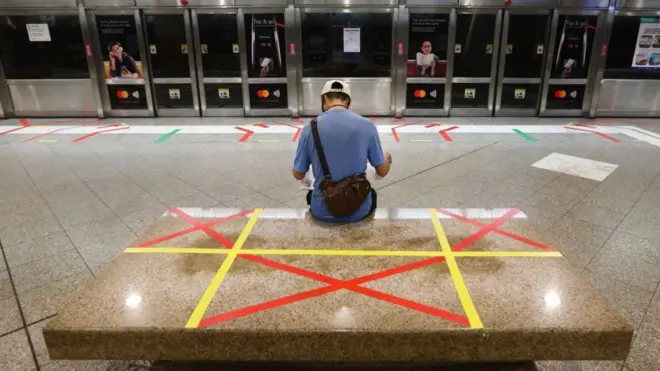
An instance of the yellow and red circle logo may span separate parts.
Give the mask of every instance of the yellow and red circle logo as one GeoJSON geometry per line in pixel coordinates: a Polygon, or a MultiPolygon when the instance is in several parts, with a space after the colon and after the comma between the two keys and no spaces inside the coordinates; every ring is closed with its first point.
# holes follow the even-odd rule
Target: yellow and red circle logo
{"type": "Polygon", "coordinates": [[[129,97],[129,93],[128,92],[124,90],[120,90],[119,92],[118,90],[116,94],[119,99],[127,99],[129,97]]]}
{"type": "Polygon", "coordinates": [[[270,94],[268,90],[264,89],[260,89],[262,90],[257,90],[257,96],[260,98],[268,98],[270,94]]]}
{"type": "Polygon", "coordinates": [[[556,90],[554,96],[555,94],[555,98],[560,99],[562,99],[566,97],[567,93],[565,90],[556,90]]]}
{"type": "Polygon", "coordinates": [[[419,98],[424,98],[426,95],[426,91],[422,89],[419,89],[414,91],[414,97],[419,98]]]}

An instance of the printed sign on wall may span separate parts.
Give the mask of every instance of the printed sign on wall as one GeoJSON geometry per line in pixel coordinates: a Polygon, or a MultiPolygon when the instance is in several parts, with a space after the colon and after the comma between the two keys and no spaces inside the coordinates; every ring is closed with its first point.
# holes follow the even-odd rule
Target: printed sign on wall
{"type": "Polygon", "coordinates": [[[660,67],[660,17],[642,17],[640,23],[637,40],[636,42],[634,55],[632,63],[632,67],[639,68],[656,68],[660,67]]]}

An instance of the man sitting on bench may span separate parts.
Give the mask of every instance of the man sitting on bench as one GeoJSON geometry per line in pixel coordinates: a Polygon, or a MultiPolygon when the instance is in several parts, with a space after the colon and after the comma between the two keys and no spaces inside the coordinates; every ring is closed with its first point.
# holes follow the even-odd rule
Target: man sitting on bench
{"type": "MultiPolygon", "coordinates": [[[[365,174],[368,161],[376,170],[378,176],[383,177],[388,174],[392,160],[390,153],[383,153],[377,129],[371,121],[349,110],[351,100],[350,87],[340,80],[330,80],[324,86],[321,94],[322,112],[316,119],[318,134],[331,177],[334,182],[365,174]]],[[[356,211],[349,215],[338,217],[330,212],[325,200],[322,185],[326,177],[315,143],[312,126],[309,122],[303,127],[294,161],[293,176],[302,181],[311,164],[315,180],[313,189],[307,193],[307,202],[313,216],[321,221],[332,222],[353,222],[361,220],[373,213],[377,206],[377,196],[375,190],[371,189],[370,194],[356,211]]]]}

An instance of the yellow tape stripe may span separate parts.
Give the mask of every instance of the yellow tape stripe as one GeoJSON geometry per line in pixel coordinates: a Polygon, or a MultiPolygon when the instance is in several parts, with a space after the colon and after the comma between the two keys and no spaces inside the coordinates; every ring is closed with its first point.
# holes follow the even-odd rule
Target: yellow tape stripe
{"type": "Polygon", "coordinates": [[[188,328],[197,328],[206,311],[219,287],[220,287],[226,275],[248,237],[257,221],[263,209],[255,209],[247,224],[234,244],[232,249],[228,252],[227,256],[209,285],[190,317],[185,327],[188,328]]]}
{"type": "Polygon", "coordinates": [[[430,208],[429,212],[431,216],[434,228],[438,237],[442,250],[445,254],[445,259],[456,288],[460,300],[472,328],[483,328],[483,324],[475,308],[455,259],[445,233],[435,210],[430,208]]]}
{"type": "MultiPolygon", "coordinates": [[[[394,257],[398,256],[407,257],[428,257],[445,256],[445,253],[441,251],[402,251],[380,250],[326,250],[304,249],[243,249],[236,255],[299,255],[322,256],[387,256],[394,257]]],[[[473,257],[477,258],[496,257],[508,258],[511,257],[560,257],[563,255],[559,252],[535,251],[463,251],[452,253],[456,257],[473,257]]],[[[224,248],[196,248],[174,247],[153,247],[151,248],[128,248],[123,252],[128,253],[160,253],[193,254],[228,254],[232,251],[224,248]]]]}

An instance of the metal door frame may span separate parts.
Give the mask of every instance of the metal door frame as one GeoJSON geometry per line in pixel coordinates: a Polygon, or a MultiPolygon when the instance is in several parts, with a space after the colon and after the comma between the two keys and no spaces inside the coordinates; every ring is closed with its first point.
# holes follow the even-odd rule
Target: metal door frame
{"type": "MultiPolygon", "coordinates": [[[[652,17],[660,17],[660,10],[656,9],[644,9],[628,8],[614,9],[611,7],[606,13],[606,26],[603,33],[601,45],[605,48],[604,54],[601,50],[598,60],[598,64],[593,79],[594,88],[589,111],[589,117],[602,116],[609,117],[630,115],[630,112],[612,111],[608,114],[598,113],[598,108],[601,90],[603,81],[607,80],[614,81],[634,81],[639,79],[604,79],[604,73],[606,68],[607,56],[615,16],[652,17]]],[[[638,117],[645,117],[643,114],[638,117]]],[[[647,113],[646,117],[650,117],[647,113]]],[[[643,82],[643,79],[638,80],[643,82]]]]}
{"type": "Polygon", "coordinates": [[[546,57],[542,92],[540,97],[541,101],[539,116],[584,116],[588,115],[591,103],[594,84],[594,76],[597,68],[595,67],[598,56],[598,52],[603,36],[607,14],[607,11],[600,9],[564,9],[560,8],[553,11],[550,36],[546,57]],[[558,20],[561,15],[574,15],[597,16],[597,23],[591,49],[588,53],[589,62],[589,66],[586,77],[581,79],[571,79],[551,78],[552,67],[554,64],[556,41],[558,31],[558,20]],[[550,84],[573,85],[581,85],[585,86],[585,90],[581,109],[555,109],[549,110],[546,108],[549,89],[550,84]],[[600,27],[601,23],[604,27],[600,27]]]}
{"type": "Polygon", "coordinates": [[[296,78],[295,70],[296,66],[292,66],[295,62],[287,51],[291,42],[290,40],[296,32],[290,27],[295,24],[295,18],[292,4],[288,6],[256,7],[242,8],[238,8],[238,20],[239,46],[242,51],[240,54],[241,72],[244,106],[246,116],[260,117],[267,116],[297,116],[297,92],[294,85],[296,78]],[[284,45],[280,46],[284,48],[284,56],[286,63],[286,77],[250,78],[248,69],[247,52],[248,48],[247,44],[246,33],[245,15],[252,14],[262,14],[265,13],[283,13],[286,26],[284,34],[284,45]],[[270,109],[261,108],[255,109],[251,108],[249,89],[250,83],[271,84],[287,84],[287,98],[288,108],[270,109]]]}
{"type": "MultiPolygon", "coordinates": [[[[89,30],[82,5],[77,7],[25,8],[0,8],[0,16],[38,16],[61,15],[78,16],[82,40],[86,46],[90,46],[90,37],[89,30]]],[[[44,81],[56,82],[60,81],[75,80],[79,81],[88,79],[57,79],[53,78],[43,79],[8,79],[5,74],[3,65],[0,59],[0,118],[14,116],[15,112],[11,92],[9,87],[11,83],[17,84],[44,81]]],[[[103,117],[103,111],[101,105],[100,97],[97,93],[98,87],[96,76],[96,66],[91,55],[87,51],[86,56],[89,75],[89,79],[92,85],[92,90],[96,107],[96,113],[98,117],[103,117]]],[[[36,116],[52,116],[51,112],[40,111],[36,112],[36,116]]]]}
{"type": "Polygon", "coordinates": [[[452,71],[452,76],[449,89],[449,98],[448,111],[451,116],[492,116],[496,94],[496,87],[498,84],[498,63],[500,52],[500,42],[503,19],[503,9],[495,8],[471,9],[473,8],[456,8],[456,19],[459,14],[491,14],[495,15],[495,25],[493,43],[493,52],[491,58],[491,68],[490,77],[453,77],[453,68],[452,71]],[[451,90],[453,83],[489,83],[488,104],[488,108],[451,108],[451,90]]]}
{"type": "Polygon", "coordinates": [[[306,82],[326,82],[329,78],[323,77],[304,77],[302,72],[303,70],[302,57],[303,48],[302,41],[302,14],[339,12],[346,13],[390,13],[392,16],[392,29],[390,69],[390,77],[345,77],[337,76],[337,78],[347,82],[347,84],[365,82],[378,82],[389,83],[391,87],[390,104],[389,114],[397,115],[398,94],[400,87],[398,83],[397,58],[397,40],[405,46],[408,40],[402,41],[401,35],[397,29],[400,18],[400,11],[404,6],[390,5],[381,5],[379,8],[372,5],[360,5],[356,6],[324,4],[322,7],[311,7],[308,5],[299,6],[295,8],[295,17],[297,22],[296,35],[296,41],[299,46],[297,52],[297,67],[298,75],[296,79],[297,103],[297,113],[301,113],[304,111],[302,94],[303,94],[302,84],[306,82]]]}
{"type": "MultiPolygon", "coordinates": [[[[493,116],[537,116],[540,102],[538,101],[535,109],[508,108],[501,109],[502,88],[504,83],[538,84],[542,92],[544,72],[546,67],[547,53],[544,57],[539,78],[520,78],[504,77],[506,58],[506,50],[502,50],[508,45],[508,35],[510,19],[510,15],[547,15],[549,21],[546,27],[544,47],[547,52],[548,48],[548,44],[553,13],[553,9],[546,8],[541,9],[507,8],[504,12],[500,44],[497,89],[496,93],[495,108],[493,112],[493,116]]],[[[542,95],[539,94],[539,101],[542,95]]]]}
{"type": "Polygon", "coordinates": [[[108,116],[123,117],[154,117],[154,107],[151,87],[150,68],[146,67],[148,56],[146,51],[143,26],[139,8],[133,8],[126,9],[108,8],[88,8],[86,12],[92,43],[92,48],[94,55],[99,57],[95,63],[100,93],[104,114],[108,116]],[[97,15],[105,16],[108,15],[133,15],[136,28],[136,36],[138,40],[138,46],[140,53],[144,79],[128,80],[120,84],[108,83],[105,77],[104,61],[102,49],[98,33],[98,27],[96,19],[97,15]],[[133,110],[121,109],[112,109],[109,96],[108,85],[139,85],[144,86],[146,98],[147,109],[137,109],[133,110]]]}
{"type": "Polygon", "coordinates": [[[200,116],[200,103],[196,68],[195,55],[199,50],[194,47],[191,22],[190,13],[187,9],[177,8],[140,8],[141,12],[142,21],[144,25],[143,29],[145,45],[149,44],[148,33],[146,27],[146,16],[151,15],[179,15],[183,16],[185,37],[185,41],[189,47],[188,54],[189,76],[176,78],[156,78],[153,74],[150,52],[146,57],[151,78],[149,85],[153,92],[154,109],[157,116],[164,117],[193,117],[200,116]],[[190,84],[193,96],[193,108],[158,108],[155,92],[155,86],[161,84],[190,84]]]}
{"type": "Polygon", "coordinates": [[[403,115],[418,116],[448,116],[451,96],[451,84],[453,73],[453,63],[455,42],[456,24],[456,10],[453,6],[435,7],[413,7],[407,8],[405,26],[405,30],[401,29],[405,35],[404,40],[404,44],[408,49],[404,50],[403,56],[399,70],[403,73],[402,84],[399,88],[401,91],[401,101],[397,102],[403,107],[403,115]],[[410,46],[409,37],[409,28],[410,14],[449,14],[449,19],[447,41],[446,72],[445,77],[441,78],[433,77],[407,77],[407,68],[408,54],[410,46]],[[443,107],[437,109],[415,108],[407,108],[407,83],[443,84],[444,94],[443,107]]]}
{"type": "MultiPolygon", "coordinates": [[[[195,60],[197,75],[196,77],[197,81],[201,111],[202,116],[214,116],[218,117],[237,116],[245,116],[246,108],[249,112],[249,100],[245,102],[245,94],[242,94],[243,100],[243,108],[207,108],[205,84],[222,83],[234,83],[243,84],[243,77],[205,77],[204,75],[201,48],[201,40],[198,16],[212,14],[233,14],[237,21],[237,33],[241,39],[238,23],[239,13],[239,9],[235,8],[199,8],[197,9],[191,9],[191,15],[193,38],[195,54],[195,60]]],[[[242,71],[243,58],[244,51],[239,56],[242,71]]],[[[241,91],[245,89],[242,86],[241,91]]],[[[239,41],[239,48],[241,47],[239,41]]]]}

